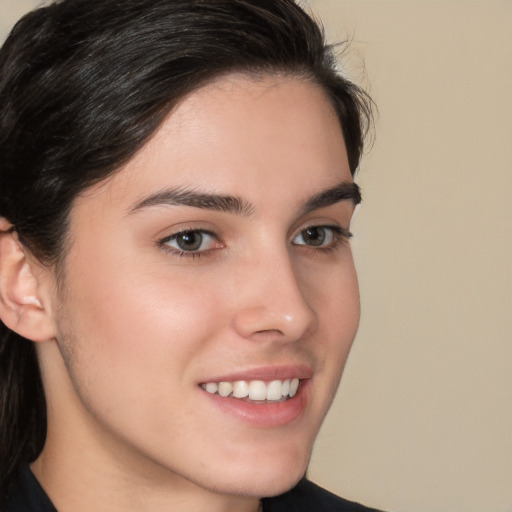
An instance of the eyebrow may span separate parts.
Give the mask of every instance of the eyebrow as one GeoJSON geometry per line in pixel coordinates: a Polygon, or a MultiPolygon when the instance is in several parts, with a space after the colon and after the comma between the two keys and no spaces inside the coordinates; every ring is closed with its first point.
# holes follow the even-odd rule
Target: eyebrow
{"type": "Polygon", "coordinates": [[[138,203],[130,210],[130,214],[141,209],[158,206],[186,206],[223,212],[231,213],[247,217],[252,215],[254,210],[250,203],[238,197],[226,195],[221,195],[199,192],[185,188],[178,188],[174,189],[170,188],[161,191],[149,196],[138,203]]]}
{"type": "MultiPolygon", "coordinates": [[[[181,187],[165,189],[149,196],[136,203],[129,211],[130,214],[143,209],[161,206],[186,206],[230,213],[246,217],[253,215],[255,209],[248,201],[236,196],[214,194],[201,192],[181,187]]],[[[361,202],[361,195],[359,186],[352,182],[343,181],[335,186],[315,194],[306,201],[301,209],[301,215],[317,209],[326,207],[345,200],[351,200],[355,206],[361,202]]]]}
{"type": "Polygon", "coordinates": [[[307,200],[302,209],[302,214],[304,214],[317,209],[324,208],[345,200],[350,200],[355,206],[362,202],[362,197],[360,188],[355,182],[342,181],[342,182],[311,197],[307,200]]]}

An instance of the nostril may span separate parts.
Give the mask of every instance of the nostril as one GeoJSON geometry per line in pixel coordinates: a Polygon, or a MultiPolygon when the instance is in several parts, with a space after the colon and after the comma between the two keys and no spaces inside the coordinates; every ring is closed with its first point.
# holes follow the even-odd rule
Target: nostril
{"type": "Polygon", "coordinates": [[[256,331],[254,334],[270,336],[277,337],[284,336],[284,334],[281,330],[273,329],[264,329],[262,330],[256,331]]]}

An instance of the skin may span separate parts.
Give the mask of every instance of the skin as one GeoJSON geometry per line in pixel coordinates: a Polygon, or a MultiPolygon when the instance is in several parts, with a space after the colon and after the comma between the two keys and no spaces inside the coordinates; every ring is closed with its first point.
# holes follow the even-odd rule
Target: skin
{"type": "MultiPolygon", "coordinates": [[[[52,293],[48,312],[55,332],[52,340],[37,344],[48,403],[48,438],[42,454],[31,468],[59,510],[256,511],[260,497],[280,494],[293,486],[306,471],[315,437],[332,401],[357,328],[360,313],[357,283],[349,242],[337,239],[319,246],[305,244],[303,232],[310,226],[337,226],[348,230],[354,207],[353,200],[343,200],[305,212],[304,205],[313,196],[342,182],[352,182],[339,123],[327,98],[317,85],[287,77],[253,79],[229,75],[192,93],[174,110],[147,145],[119,173],[76,198],[70,215],[70,244],[60,284],[51,272],[37,279],[52,293]],[[199,384],[221,374],[301,364],[311,370],[304,411],[292,421],[276,427],[257,426],[219,408],[199,384]],[[244,212],[222,211],[176,204],[141,205],[145,198],[176,187],[210,194],[236,197],[248,205],[244,212]],[[199,252],[179,254],[171,236],[182,229],[210,231],[199,252]]],[[[328,240],[333,230],[322,228],[328,240]]]]}

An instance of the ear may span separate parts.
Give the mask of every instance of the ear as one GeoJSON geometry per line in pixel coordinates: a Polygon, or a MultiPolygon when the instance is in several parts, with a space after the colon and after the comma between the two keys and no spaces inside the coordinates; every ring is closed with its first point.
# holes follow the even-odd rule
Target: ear
{"type": "Polygon", "coordinates": [[[51,309],[51,296],[49,292],[50,280],[43,277],[49,277],[49,271],[36,261],[21,244],[16,233],[9,222],[5,218],[0,218],[0,318],[7,327],[25,338],[37,342],[47,341],[55,338],[55,329],[51,309]]]}

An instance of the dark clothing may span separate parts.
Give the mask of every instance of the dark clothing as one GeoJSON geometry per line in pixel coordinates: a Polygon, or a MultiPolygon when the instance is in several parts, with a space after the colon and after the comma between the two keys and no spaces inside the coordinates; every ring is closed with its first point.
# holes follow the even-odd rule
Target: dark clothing
{"type": "Polygon", "coordinates": [[[2,505],[1,512],[57,512],[55,508],[50,501],[48,497],[28,467],[22,467],[19,471],[17,477],[13,483],[6,501],[2,505]]]}
{"type": "Polygon", "coordinates": [[[263,501],[263,511],[266,512],[378,512],[376,509],[368,508],[362,505],[339,497],[321,488],[315,484],[305,479],[303,479],[298,485],[286,493],[274,498],[265,498],[263,501]]]}
{"type": "MultiPolygon", "coordinates": [[[[344,500],[322,489],[311,482],[304,479],[292,490],[280,496],[273,498],[264,498],[263,503],[263,512],[378,512],[374,509],[370,509],[356,503],[344,500]]],[[[7,500],[3,504],[0,512],[57,512],[44,491],[28,467],[23,467],[19,472],[7,500]]]]}

